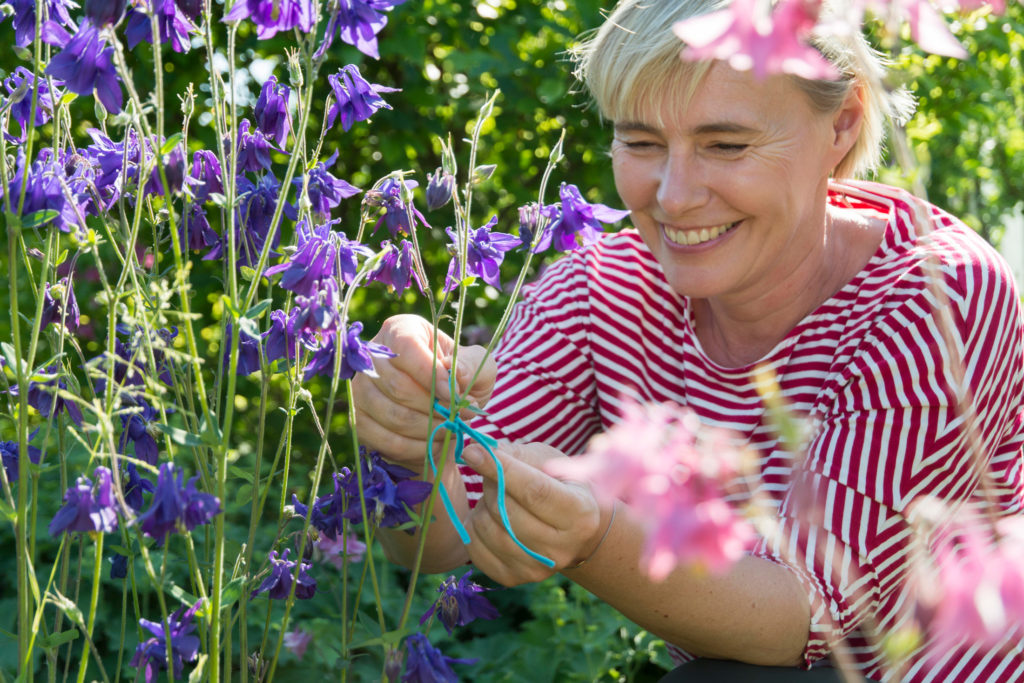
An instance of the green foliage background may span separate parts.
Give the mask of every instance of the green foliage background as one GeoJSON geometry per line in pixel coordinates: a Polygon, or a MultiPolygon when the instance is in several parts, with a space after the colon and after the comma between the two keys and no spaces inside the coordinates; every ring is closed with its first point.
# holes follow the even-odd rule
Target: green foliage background
{"type": "MultiPolygon", "coordinates": [[[[327,132],[323,156],[339,152],[334,173],[363,188],[394,169],[407,169],[422,184],[440,162],[438,138],[451,134],[458,151],[482,101],[495,89],[501,89],[493,124],[485,129],[479,162],[498,164],[492,179],[480,187],[476,200],[478,226],[497,213],[500,230],[515,233],[518,225],[517,206],[536,200],[536,188],[551,147],[565,129],[565,161],[556,172],[547,199],[552,200],[560,180],[578,185],[590,200],[618,206],[606,152],[611,134],[573,82],[567,51],[580,33],[599,24],[610,4],[593,0],[412,0],[394,10],[380,38],[381,60],[372,60],[336,41],[322,74],[355,62],[369,81],[403,89],[385,98],[395,107],[344,133],[338,128],[327,132]]],[[[924,55],[908,46],[891,55],[920,105],[905,131],[916,165],[883,169],[879,179],[910,188],[922,185],[932,201],[960,216],[989,239],[999,240],[1003,219],[1024,204],[1024,80],[1021,66],[1024,8],[1012,1],[1005,17],[974,16],[956,27],[972,58],[963,62],[924,55]]],[[[449,656],[479,658],[478,665],[458,669],[473,680],[652,680],[669,664],[664,646],[577,587],[555,579],[540,585],[489,594],[504,614],[499,621],[479,623],[438,642],[449,656]]],[[[289,79],[284,53],[289,37],[258,41],[252,25],[244,22],[239,34],[239,105],[254,103],[260,81],[272,72],[284,83],[289,79]]],[[[197,112],[203,110],[205,68],[195,52],[183,55],[166,52],[165,87],[170,104],[193,83],[199,96],[197,112]]],[[[356,314],[371,335],[386,316],[401,311],[423,311],[416,296],[380,297],[378,291],[357,301],[356,314]]],[[[301,680],[338,666],[338,654],[314,644],[305,660],[286,659],[279,680],[301,680]]],[[[424,237],[426,264],[436,286],[447,268],[443,213],[426,216],[434,228],[424,237]]],[[[495,324],[505,293],[480,286],[471,321],[478,331],[495,324]]],[[[295,486],[305,487],[317,440],[311,435],[296,442],[295,486]]],[[[303,605],[296,612],[294,624],[324,635],[339,626],[320,612],[303,605]]],[[[196,264],[196,307],[216,310],[213,298],[204,303],[203,277],[216,292],[217,267],[196,264]]],[[[89,98],[79,98],[74,124],[80,137],[97,122],[89,98]]],[[[238,434],[254,434],[259,416],[254,403],[240,401],[238,434]]],[[[98,646],[115,649],[122,638],[120,624],[109,620],[99,625],[98,646]]],[[[214,147],[213,129],[201,116],[192,124],[193,147],[214,147]]],[[[14,629],[13,589],[0,591],[0,629],[14,629]]],[[[244,536],[246,491],[244,485],[226,505],[244,536]]],[[[345,411],[341,408],[333,425],[339,460],[344,460],[345,411]]],[[[402,571],[390,569],[384,580],[399,601],[405,583],[402,571]]],[[[371,677],[381,670],[372,653],[352,666],[371,677]]],[[[14,671],[11,647],[0,647],[0,671],[14,671]]],[[[220,331],[211,326],[202,335],[215,356],[220,331]]],[[[0,572],[14,576],[13,554],[0,554],[0,572]]],[[[357,225],[358,201],[350,199],[344,224],[357,225]]],[[[136,72],[141,91],[154,86],[143,65],[136,72]]],[[[167,114],[167,131],[180,127],[181,113],[172,108],[167,114]]],[[[14,547],[6,525],[0,532],[0,547],[14,547]]],[[[13,43],[9,21],[0,28],[0,39],[13,43]]],[[[111,597],[105,613],[120,615],[119,600],[111,597]]],[[[0,65],[9,73],[19,62],[10,55],[0,65]]],[[[282,420],[276,412],[265,418],[270,431],[282,420]]],[[[118,596],[120,585],[109,581],[104,595],[118,596]]],[[[134,625],[128,623],[127,648],[135,647],[134,625]]],[[[3,416],[0,438],[9,438],[10,421],[3,416]]],[[[31,302],[30,291],[18,290],[25,311],[31,302]]],[[[423,610],[431,599],[432,585],[423,587],[423,610]]],[[[0,339],[10,337],[6,317],[0,324],[0,339]]],[[[99,351],[100,338],[85,347],[90,356],[99,351]]],[[[320,121],[327,91],[326,84],[315,121],[320,121]]],[[[310,385],[313,396],[323,396],[323,385],[310,385]]],[[[0,275],[6,280],[8,264],[0,259],[0,275]]],[[[254,615],[256,630],[263,627],[262,615],[254,615]]],[[[46,545],[44,520],[38,541],[46,545]]],[[[42,492],[59,501],[60,491],[42,492]]],[[[89,298],[87,283],[78,298],[89,298]]],[[[513,257],[507,272],[516,272],[513,257]]]]}

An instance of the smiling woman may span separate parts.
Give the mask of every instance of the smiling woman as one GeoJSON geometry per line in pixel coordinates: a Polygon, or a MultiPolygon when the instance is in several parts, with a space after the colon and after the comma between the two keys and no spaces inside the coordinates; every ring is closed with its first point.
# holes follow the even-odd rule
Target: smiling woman
{"type": "MultiPolygon", "coordinates": [[[[1024,441],[1024,316],[1008,267],[988,245],[954,217],[896,188],[852,179],[878,163],[884,120],[906,112],[906,99],[883,88],[882,67],[858,35],[833,36],[813,41],[829,75],[817,80],[736,70],[727,61],[683,62],[674,24],[727,6],[702,0],[624,0],[580,51],[580,74],[614,130],[611,167],[634,226],[574,253],[549,269],[516,309],[493,364],[484,363],[470,394],[489,411],[472,426],[498,439],[504,491],[493,463],[477,448],[466,448],[461,476],[467,494],[453,501],[473,541],[464,547],[446,519],[431,526],[425,563],[437,571],[469,561],[503,585],[537,581],[558,570],[674,646],[680,662],[700,657],[787,668],[787,676],[840,659],[865,677],[908,680],[1009,680],[1024,674],[1024,642],[1015,630],[982,643],[959,634],[936,648],[931,633],[894,662],[885,639],[922,615],[911,593],[916,559],[936,541],[922,526],[920,501],[936,498],[950,517],[964,506],[996,518],[1021,516],[1024,492],[1018,473],[1024,441]],[[753,456],[754,468],[725,487],[734,502],[757,501],[770,520],[739,560],[718,574],[682,566],[650,572],[637,493],[611,502],[566,473],[592,437],[617,426],[635,403],[667,403],[687,408],[700,430],[726,427],[753,456]],[[800,447],[785,439],[763,392],[765,371],[808,431],[800,447]],[[555,562],[551,570],[525,554],[507,533],[506,514],[522,543],[555,562]]],[[[421,471],[429,424],[432,367],[429,323],[407,315],[387,322],[376,340],[399,353],[379,367],[380,378],[358,378],[355,397],[364,440],[396,461],[421,471]]],[[[414,556],[417,539],[395,534],[383,539],[389,554],[400,562],[414,556]]],[[[620,477],[666,454],[646,452],[637,433],[638,454],[623,450],[620,477]]],[[[459,362],[481,361],[482,349],[462,348],[459,362]]],[[[448,466],[444,486],[455,491],[460,479],[448,466]]],[[[455,372],[462,391],[473,373],[455,372]]],[[[668,542],[661,550],[685,556],[668,542]]]]}

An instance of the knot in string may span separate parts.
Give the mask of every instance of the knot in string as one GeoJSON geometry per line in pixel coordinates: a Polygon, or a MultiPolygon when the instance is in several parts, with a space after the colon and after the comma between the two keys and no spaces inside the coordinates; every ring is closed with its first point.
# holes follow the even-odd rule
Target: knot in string
{"type": "MultiPolygon", "coordinates": [[[[505,479],[502,465],[493,450],[497,443],[495,439],[472,428],[457,415],[453,417],[448,409],[435,400],[434,409],[446,419],[434,428],[427,443],[427,458],[435,479],[438,473],[434,460],[432,446],[437,432],[443,428],[452,432],[456,437],[455,452],[455,463],[464,465],[463,454],[466,435],[471,438],[486,450],[497,468],[497,501],[500,517],[505,530],[518,547],[539,562],[550,568],[554,567],[554,561],[526,547],[517,537],[511,527],[505,503],[505,479]]],[[[471,538],[455,512],[450,498],[442,482],[439,493],[446,511],[463,544],[470,544],[471,538]]]]}

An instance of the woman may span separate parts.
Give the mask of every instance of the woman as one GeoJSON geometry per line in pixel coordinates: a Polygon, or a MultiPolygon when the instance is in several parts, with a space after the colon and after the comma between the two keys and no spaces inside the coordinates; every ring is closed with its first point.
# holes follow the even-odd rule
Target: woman
{"type": "MultiPolygon", "coordinates": [[[[476,471],[445,467],[444,484],[452,493],[473,542],[464,546],[443,514],[430,528],[424,567],[441,572],[468,561],[502,585],[541,580],[558,570],[689,656],[793,667],[819,664],[842,642],[847,660],[867,677],[894,675],[882,652],[881,637],[909,620],[910,510],[926,494],[950,506],[982,504],[996,516],[1021,514],[1024,490],[1019,474],[1024,434],[1024,319],[1010,271],[989,246],[955,218],[894,188],[843,179],[870,171],[877,162],[885,117],[900,113],[898,102],[881,88],[880,66],[858,37],[821,39],[816,46],[842,75],[837,80],[809,81],[787,76],[755,77],[720,63],[682,63],[672,23],[710,10],[705,1],[624,0],[581,51],[579,72],[614,131],[611,155],[616,184],[635,226],[560,260],[523,298],[493,364],[486,364],[469,393],[489,414],[474,425],[499,438],[511,525],[524,545],[556,561],[551,570],[521,551],[498,519],[494,467],[480,447],[467,447],[463,458],[476,471]],[[694,410],[703,423],[741,432],[760,460],[756,494],[773,502],[780,527],[725,574],[698,575],[682,568],[653,583],[639,567],[643,533],[628,507],[600,505],[585,485],[548,476],[544,463],[581,452],[590,437],[615,423],[626,400],[674,402],[694,410]],[[755,387],[755,370],[770,367],[789,402],[813,428],[800,460],[781,445],[755,387]],[[984,468],[986,497],[978,486],[978,467],[984,468]],[[815,524],[807,525],[806,508],[819,511],[815,524]],[[963,428],[969,403],[971,428],[963,428]]],[[[399,355],[378,367],[380,378],[355,380],[360,438],[392,459],[422,472],[428,420],[431,362],[429,323],[402,315],[386,322],[377,338],[399,355]]],[[[907,680],[1010,680],[1024,675],[1020,635],[993,649],[952,648],[938,657],[913,656],[899,674],[907,680]]],[[[392,559],[409,562],[417,539],[393,533],[383,541],[392,559]]],[[[463,390],[483,351],[471,346],[460,350],[456,378],[463,390]]],[[[445,400],[451,340],[442,338],[436,393],[445,400]]]]}

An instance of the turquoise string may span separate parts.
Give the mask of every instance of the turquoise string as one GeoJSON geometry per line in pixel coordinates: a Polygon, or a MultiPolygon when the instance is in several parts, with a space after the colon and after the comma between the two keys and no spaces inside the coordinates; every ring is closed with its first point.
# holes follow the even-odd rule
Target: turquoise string
{"type": "MultiPolygon", "coordinates": [[[[465,464],[462,456],[464,447],[465,435],[469,436],[487,451],[495,465],[497,470],[498,504],[500,516],[505,530],[516,544],[531,557],[550,568],[554,568],[554,561],[526,547],[517,537],[511,527],[505,503],[505,481],[503,467],[493,450],[497,443],[495,439],[472,428],[457,415],[453,419],[449,410],[435,400],[434,409],[446,419],[434,428],[427,443],[427,456],[434,478],[438,474],[433,455],[432,448],[435,436],[440,429],[445,428],[454,433],[456,438],[455,453],[455,461],[459,464],[465,464]]],[[[468,533],[456,514],[443,482],[440,486],[440,495],[446,511],[463,544],[469,544],[471,540],[468,533]]]]}

